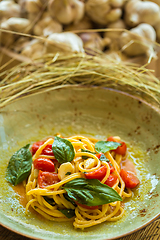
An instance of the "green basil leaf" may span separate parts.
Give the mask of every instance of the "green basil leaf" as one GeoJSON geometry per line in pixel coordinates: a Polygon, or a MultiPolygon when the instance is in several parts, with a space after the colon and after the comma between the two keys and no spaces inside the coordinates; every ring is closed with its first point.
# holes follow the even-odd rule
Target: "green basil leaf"
{"type": "MultiPolygon", "coordinates": [[[[81,149],[81,152],[85,152],[89,153],[96,154],[96,153],[86,149],[81,149]]],[[[87,156],[82,156],[82,160],[83,158],[84,160],[88,158],[87,156]]]]}
{"type": "Polygon", "coordinates": [[[67,218],[71,218],[75,216],[75,210],[73,209],[58,209],[60,212],[64,214],[67,218]]]}
{"type": "Polygon", "coordinates": [[[95,150],[99,153],[105,153],[111,150],[113,150],[117,149],[117,147],[121,145],[121,143],[110,141],[98,141],[95,145],[95,150]]]}
{"type": "Polygon", "coordinates": [[[27,145],[23,147],[14,153],[10,159],[10,160],[7,167],[6,174],[6,180],[13,184],[13,185],[17,185],[18,184],[27,178],[30,172],[32,165],[32,155],[29,149],[30,144],[27,144],[27,145]]]}
{"type": "Polygon", "coordinates": [[[91,179],[77,178],[79,179],[75,179],[65,184],[62,188],[65,189],[69,197],[73,199],[79,203],[84,204],[88,206],[94,206],[106,204],[117,201],[122,201],[122,199],[120,195],[112,188],[106,185],[101,183],[99,180],[95,179],[91,179]]]}
{"type": "Polygon", "coordinates": [[[43,196],[44,200],[52,206],[55,206],[56,204],[53,198],[50,198],[46,196],[43,196]]]}
{"type": "Polygon", "coordinates": [[[78,206],[77,205],[74,200],[67,195],[67,193],[62,195],[64,196],[64,197],[67,201],[71,202],[74,206],[78,206]]]}
{"type": "Polygon", "coordinates": [[[75,155],[74,149],[72,143],[66,139],[62,138],[56,136],[54,139],[54,141],[52,145],[52,149],[55,157],[59,163],[71,162],[74,159],[75,155]]]}
{"type": "Polygon", "coordinates": [[[64,175],[71,175],[71,172],[68,172],[64,175]]]}
{"type": "Polygon", "coordinates": [[[110,162],[108,158],[105,158],[107,157],[103,154],[101,154],[100,159],[101,161],[110,162]]]}

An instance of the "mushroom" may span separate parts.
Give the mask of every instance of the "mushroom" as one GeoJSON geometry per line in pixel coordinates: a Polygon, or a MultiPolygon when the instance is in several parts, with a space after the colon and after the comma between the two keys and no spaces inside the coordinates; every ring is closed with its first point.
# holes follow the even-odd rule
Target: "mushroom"
{"type": "Polygon", "coordinates": [[[48,9],[52,17],[57,19],[60,23],[65,24],[76,23],[80,21],[83,18],[84,14],[84,4],[82,1],[76,0],[49,0],[48,9]]]}
{"type": "Polygon", "coordinates": [[[65,51],[78,52],[84,52],[83,45],[83,43],[80,37],[77,35],[73,33],[65,32],[61,33],[54,33],[47,37],[45,44],[46,46],[47,52],[65,51]]]}
{"type": "Polygon", "coordinates": [[[80,38],[82,39],[83,43],[85,49],[96,50],[102,50],[100,51],[104,50],[104,48],[110,44],[110,40],[106,38],[104,40],[100,35],[100,34],[95,32],[89,33],[85,32],[87,33],[83,33],[79,34],[80,38]]]}
{"type": "Polygon", "coordinates": [[[101,25],[105,25],[104,26],[111,22],[117,21],[122,15],[122,9],[120,8],[112,8],[111,3],[110,5],[110,0],[88,0],[85,5],[86,9],[86,14],[90,17],[92,21],[101,25]]]}
{"type": "Polygon", "coordinates": [[[64,27],[64,31],[69,31],[80,30],[93,29],[93,24],[89,18],[89,17],[85,15],[80,21],[76,23],[72,23],[68,25],[65,25],[64,27]]]}
{"type": "Polygon", "coordinates": [[[33,33],[36,35],[40,36],[44,36],[46,37],[53,33],[58,33],[62,32],[63,28],[62,29],[62,24],[61,24],[56,20],[51,17],[48,12],[45,12],[42,17],[40,21],[38,21],[35,25],[33,29],[33,33]]]}
{"type": "Polygon", "coordinates": [[[31,22],[27,19],[23,18],[12,17],[8,19],[1,24],[1,26],[2,28],[17,32],[24,33],[29,33],[30,31],[30,26],[31,22]]]}
{"type": "Polygon", "coordinates": [[[108,25],[107,26],[106,32],[104,34],[104,39],[110,39],[110,49],[115,50],[113,51],[118,50],[119,50],[120,46],[119,45],[119,40],[120,36],[122,33],[123,29],[125,29],[126,27],[125,22],[121,19],[119,19],[119,20],[113,23],[111,23],[108,25]],[[121,30],[122,28],[122,31],[119,30],[121,30]]]}
{"type": "Polygon", "coordinates": [[[155,55],[152,42],[154,42],[156,39],[156,33],[154,29],[151,25],[144,23],[142,24],[141,24],[127,32],[123,32],[120,37],[119,39],[122,50],[126,55],[132,57],[137,56],[143,54],[147,54],[145,55],[150,56],[150,53],[153,57],[155,55]]]}
{"type": "Polygon", "coordinates": [[[3,18],[7,19],[11,17],[20,17],[21,11],[20,5],[16,3],[12,0],[8,1],[4,1],[4,0],[0,2],[0,19],[4,19],[3,18]]]}
{"type": "Polygon", "coordinates": [[[33,59],[41,57],[44,53],[45,55],[45,50],[44,43],[41,41],[37,39],[35,39],[31,40],[27,45],[25,45],[21,52],[21,54],[29,58],[33,59]]]}
{"type": "Polygon", "coordinates": [[[159,21],[160,17],[160,7],[155,3],[148,1],[135,0],[131,0],[129,1],[128,1],[125,7],[125,16],[124,14],[125,23],[130,27],[134,27],[140,24],[141,23],[145,23],[149,24],[153,26],[159,21]]]}

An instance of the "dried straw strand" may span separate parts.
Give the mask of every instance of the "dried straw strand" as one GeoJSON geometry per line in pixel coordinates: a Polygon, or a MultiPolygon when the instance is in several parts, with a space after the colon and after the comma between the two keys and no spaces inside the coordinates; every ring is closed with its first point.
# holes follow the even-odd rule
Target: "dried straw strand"
{"type": "Polygon", "coordinates": [[[112,59],[106,55],[100,54],[93,56],[88,55],[84,53],[59,53],[55,54],[49,54],[42,57],[31,62],[24,62],[9,70],[0,73],[0,108],[18,99],[32,95],[61,88],[73,86],[95,86],[112,88],[124,91],[133,95],[138,96],[152,103],[160,105],[160,81],[153,75],[151,71],[144,67],[139,67],[136,65],[117,61],[112,59]]]}

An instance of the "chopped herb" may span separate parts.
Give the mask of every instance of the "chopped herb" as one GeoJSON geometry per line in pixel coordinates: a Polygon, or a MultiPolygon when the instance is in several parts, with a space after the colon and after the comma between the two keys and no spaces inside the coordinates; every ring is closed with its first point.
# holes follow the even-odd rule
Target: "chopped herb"
{"type": "Polygon", "coordinates": [[[56,206],[54,205],[56,204],[53,198],[48,198],[47,196],[43,196],[44,200],[52,206],[56,206]]]}
{"type": "Polygon", "coordinates": [[[103,154],[101,154],[100,159],[101,161],[110,162],[108,158],[105,158],[107,157],[103,154]]]}
{"type": "Polygon", "coordinates": [[[58,209],[60,212],[64,214],[67,218],[71,218],[75,216],[75,210],[73,209],[58,209]]]}
{"type": "MultiPolygon", "coordinates": [[[[85,152],[93,154],[96,154],[96,152],[93,152],[89,150],[85,149],[81,149],[81,152],[85,152]]],[[[88,156],[82,156],[82,160],[83,158],[84,160],[88,158],[88,156]]]]}

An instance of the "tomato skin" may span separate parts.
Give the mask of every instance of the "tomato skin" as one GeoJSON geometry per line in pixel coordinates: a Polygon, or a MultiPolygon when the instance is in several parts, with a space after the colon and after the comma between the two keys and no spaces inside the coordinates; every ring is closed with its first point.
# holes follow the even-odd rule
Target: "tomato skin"
{"type": "Polygon", "coordinates": [[[43,155],[54,156],[54,154],[52,148],[52,144],[49,144],[43,149],[41,154],[43,155]]]}
{"type": "Polygon", "coordinates": [[[125,142],[120,142],[121,144],[121,146],[117,146],[119,147],[115,150],[116,153],[121,155],[125,155],[127,150],[127,147],[125,142]]]}
{"type": "Polygon", "coordinates": [[[104,165],[102,166],[98,169],[91,172],[87,172],[85,173],[85,177],[88,179],[98,179],[100,182],[105,176],[107,171],[107,167],[104,165]]]}
{"type": "Polygon", "coordinates": [[[95,155],[98,157],[96,158],[100,159],[102,154],[104,153],[99,153],[95,155]]]}
{"type": "Polygon", "coordinates": [[[58,174],[56,173],[48,172],[44,172],[40,170],[39,169],[38,182],[40,188],[44,188],[48,186],[56,183],[60,181],[58,177],[58,174]]]}
{"type": "Polygon", "coordinates": [[[115,140],[114,137],[111,136],[107,138],[107,141],[111,141],[121,143],[121,145],[116,148],[118,149],[113,150],[114,152],[121,155],[125,155],[127,150],[127,147],[125,142],[115,140]]]}
{"type": "Polygon", "coordinates": [[[110,168],[110,173],[113,173],[115,171],[115,167],[114,169],[113,164],[112,166],[110,162],[109,164],[110,168]]]}
{"type": "Polygon", "coordinates": [[[112,136],[111,136],[107,138],[107,141],[117,142],[119,141],[115,140],[116,139],[112,136]]]}
{"type": "Polygon", "coordinates": [[[89,210],[93,210],[98,209],[98,206],[89,206],[79,203],[76,201],[75,201],[77,205],[78,205],[89,210]]]}
{"type": "Polygon", "coordinates": [[[40,158],[35,159],[33,163],[34,164],[34,168],[40,170],[49,172],[53,172],[55,171],[55,167],[53,162],[49,159],[42,157],[38,157],[40,158]]]}
{"type": "Polygon", "coordinates": [[[131,172],[127,171],[123,169],[121,169],[120,174],[120,175],[122,179],[125,183],[125,186],[128,188],[135,188],[140,182],[136,175],[135,175],[131,172]]]}
{"type": "Polygon", "coordinates": [[[104,184],[108,185],[109,187],[113,187],[115,183],[116,183],[118,178],[117,175],[113,174],[110,174],[108,178],[105,182],[104,184]]]}
{"type": "Polygon", "coordinates": [[[43,146],[44,141],[39,141],[34,143],[33,142],[31,150],[33,156],[42,144],[43,146]]]}
{"type": "MultiPolygon", "coordinates": [[[[50,156],[54,156],[54,154],[52,148],[52,144],[48,144],[42,151],[41,154],[44,155],[50,156]]],[[[41,145],[43,145],[45,141],[40,141],[33,143],[31,151],[32,155],[34,155],[41,145]]]]}

